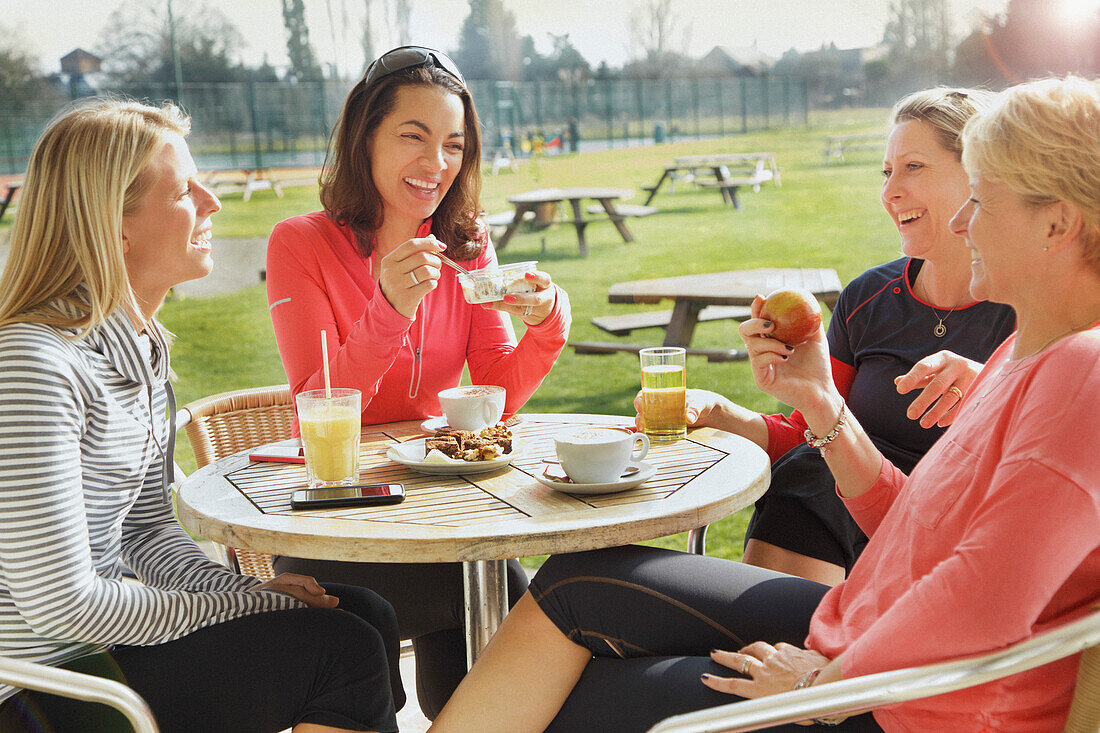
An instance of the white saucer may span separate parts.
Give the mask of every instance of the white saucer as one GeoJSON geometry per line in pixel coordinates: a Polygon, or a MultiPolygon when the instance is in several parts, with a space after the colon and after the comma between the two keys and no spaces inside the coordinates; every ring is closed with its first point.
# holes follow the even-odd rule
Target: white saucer
{"type": "Polygon", "coordinates": [[[638,472],[621,478],[614,482],[598,484],[581,484],[570,482],[561,482],[547,477],[540,472],[534,473],[534,478],[547,487],[566,493],[575,494],[604,494],[617,492],[636,487],[654,477],[657,471],[653,465],[643,461],[633,461],[628,465],[638,467],[638,472]]]}
{"type": "Polygon", "coordinates": [[[495,459],[483,461],[464,461],[450,458],[447,462],[426,462],[424,458],[426,453],[425,443],[426,439],[422,438],[401,443],[390,447],[387,452],[387,458],[401,464],[423,473],[438,475],[461,475],[476,474],[500,469],[510,465],[513,460],[523,453],[514,442],[512,452],[495,459]]]}
{"type": "MultiPolygon", "coordinates": [[[[434,435],[443,429],[448,427],[447,422],[445,417],[432,417],[423,421],[420,426],[423,431],[431,435],[434,435]]],[[[514,415],[505,422],[506,426],[510,428],[523,421],[521,415],[514,415]]]]}

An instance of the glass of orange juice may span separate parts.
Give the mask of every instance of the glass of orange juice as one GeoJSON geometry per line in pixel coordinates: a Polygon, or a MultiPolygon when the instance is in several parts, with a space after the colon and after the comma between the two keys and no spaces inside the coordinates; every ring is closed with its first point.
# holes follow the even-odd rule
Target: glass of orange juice
{"type": "Polygon", "coordinates": [[[663,442],[680,440],[686,437],[686,352],[684,348],[674,347],[656,347],[640,349],[642,385],[642,415],[645,433],[653,441],[663,442]]]}
{"type": "Polygon", "coordinates": [[[358,481],[359,443],[361,427],[361,393],[358,389],[334,388],[329,392],[323,389],[306,391],[298,394],[296,400],[300,431],[305,455],[309,488],[352,485],[358,481]]]}

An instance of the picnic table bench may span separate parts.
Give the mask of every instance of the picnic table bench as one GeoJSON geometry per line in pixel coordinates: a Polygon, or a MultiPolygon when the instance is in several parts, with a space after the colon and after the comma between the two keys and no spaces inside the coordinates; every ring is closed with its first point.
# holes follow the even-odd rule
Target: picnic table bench
{"type": "Polygon", "coordinates": [[[316,184],[316,176],[296,175],[288,169],[277,175],[271,168],[241,168],[237,169],[219,169],[202,172],[199,176],[199,181],[216,195],[231,193],[243,193],[242,200],[248,202],[255,191],[270,190],[279,198],[283,197],[283,187],[288,186],[316,184]]]}
{"type": "Polygon", "coordinates": [[[0,201],[0,220],[2,220],[4,215],[12,202],[17,192],[23,185],[21,181],[17,181],[6,184],[7,191],[5,196],[0,201]]]}
{"type": "MultiPolygon", "coordinates": [[[[597,316],[590,319],[591,323],[602,330],[617,336],[627,335],[635,330],[650,328],[667,328],[673,316],[673,310],[648,311],[616,315],[597,316]]],[[[750,318],[750,308],[746,306],[715,306],[705,306],[698,314],[697,322],[705,322],[725,319],[744,320],[750,318]]]]}
{"type": "Polygon", "coordinates": [[[776,156],[773,152],[715,154],[679,156],[674,159],[674,163],[681,166],[694,165],[704,168],[709,168],[717,164],[733,170],[744,176],[758,176],[774,182],[777,186],[781,186],[781,178],[776,156]]]}
{"type": "Polygon", "coordinates": [[[600,221],[611,221],[625,242],[632,242],[634,237],[626,225],[626,218],[645,216],[658,212],[654,207],[620,206],[616,201],[634,196],[633,190],[595,187],[569,187],[571,188],[537,189],[512,196],[507,200],[515,206],[514,212],[507,212],[486,217],[486,222],[491,226],[508,226],[502,235],[494,241],[497,251],[503,250],[524,219],[538,208],[547,204],[556,206],[565,201],[569,202],[573,217],[567,221],[576,229],[580,253],[584,257],[587,253],[585,230],[588,225],[600,221]],[[585,198],[600,202],[587,207],[582,207],[582,202],[585,198]],[[586,215],[605,213],[606,217],[586,219],[586,215]]]}
{"type": "Polygon", "coordinates": [[[824,151],[826,167],[834,160],[843,161],[846,152],[851,152],[861,150],[877,150],[882,148],[884,144],[883,135],[878,133],[864,134],[836,135],[827,137],[825,151],[824,151]]]}
{"type": "Polygon", "coordinates": [[[714,180],[697,181],[696,184],[704,188],[719,188],[725,202],[731,205],[736,209],[741,209],[741,205],[737,195],[737,190],[743,186],[750,186],[759,191],[759,185],[769,179],[757,175],[746,177],[730,177],[714,180]]]}
{"type": "Polygon", "coordinates": [[[676,180],[688,180],[700,187],[719,189],[726,203],[741,208],[735,192],[742,186],[751,186],[758,192],[762,183],[772,181],[781,186],[779,172],[774,153],[740,153],[736,154],[696,155],[676,157],[672,165],[665,166],[661,176],[655,184],[641,187],[649,193],[645,205],[652,201],[667,180],[672,187],[676,180]],[[713,178],[701,178],[708,174],[713,178]]]}

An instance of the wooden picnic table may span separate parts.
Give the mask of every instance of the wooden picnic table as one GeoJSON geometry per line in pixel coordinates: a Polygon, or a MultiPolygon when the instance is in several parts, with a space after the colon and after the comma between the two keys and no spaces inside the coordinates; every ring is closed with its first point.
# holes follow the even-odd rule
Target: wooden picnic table
{"type": "Polygon", "coordinates": [[[763,182],[772,181],[781,186],[780,176],[775,154],[768,152],[753,153],[717,154],[678,156],[671,165],[665,166],[661,176],[654,185],[642,187],[649,192],[644,205],[648,205],[657,194],[666,181],[672,182],[680,177],[689,176],[699,186],[719,188],[725,202],[740,209],[737,191],[741,186],[751,186],[757,191],[763,182]],[[714,177],[702,183],[695,178],[701,170],[710,172],[714,177]]]}
{"type": "Polygon", "coordinates": [[[0,199],[0,220],[2,220],[4,215],[12,202],[13,202],[16,192],[20,190],[22,186],[22,181],[14,181],[6,185],[7,190],[4,198],[0,199]]]}
{"type": "Polygon", "coordinates": [[[843,162],[845,153],[860,150],[881,150],[885,142],[883,135],[879,133],[870,133],[866,134],[856,134],[834,135],[827,137],[824,154],[826,167],[834,160],[843,162]]]}
{"type": "Polygon", "coordinates": [[[652,446],[644,461],[656,468],[656,475],[636,488],[609,494],[588,495],[561,493],[536,481],[555,451],[551,436],[562,430],[593,426],[632,426],[632,419],[619,416],[564,414],[524,414],[513,430],[517,454],[513,464],[484,474],[428,475],[387,459],[387,449],[396,443],[425,437],[419,420],[363,427],[360,442],[360,482],[365,483],[403,482],[408,496],[403,503],[387,506],[296,511],[289,506],[290,494],[307,483],[303,465],[249,462],[247,450],[213,462],[184,479],[176,496],[180,522],[197,534],[228,546],[305,558],[365,562],[463,562],[466,587],[468,660],[471,664],[506,613],[506,558],[577,551],[627,544],[700,528],[750,505],[768,488],[770,467],[765,451],[742,437],[709,428],[693,429],[685,440],[652,446]]]}
{"type": "Polygon", "coordinates": [[[608,219],[613,223],[625,242],[633,242],[633,236],[625,224],[626,216],[644,216],[657,211],[648,207],[637,207],[635,211],[627,213],[625,206],[621,210],[614,202],[634,196],[633,190],[595,187],[570,187],[562,188],[537,189],[509,197],[508,201],[514,205],[515,211],[504,233],[493,242],[497,250],[503,250],[522,222],[525,214],[543,204],[559,204],[563,201],[569,200],[573,216],[571,223],[576,229],[581,256],[587,255],[585,232],[586,226],[603,218],[586,218],[582,201],[589,199],[597,201],[600,205],[588,209],[586,213],[606,212],[608,219]]]}
{"type": "MultiPolygon", "coordinates": [[[[608,298],[609,303],[656,303],[672,299],[674,305],[667,321],[663,345],[684,347],[691,354],[707,356],[709,361],[732,361],[746,358],[745,351],[734,349],[697,349],[689,345],[703,309],[721,306],[749,306],[757,294],[765,295],[780,288],[799,287],[810,291],[831,309],[835,307],[842,288],[837,271],[827,268],[763,268],[751,270],[722,272],[623,282],[610,286],[608,298]]],[[[572,345],[577,353],[612,353],[622,351],[635,352],[647,346],[614,342],[579,342],[572,345]]],[[[732,311],[729,317],[740,317],[732,311]]]]}

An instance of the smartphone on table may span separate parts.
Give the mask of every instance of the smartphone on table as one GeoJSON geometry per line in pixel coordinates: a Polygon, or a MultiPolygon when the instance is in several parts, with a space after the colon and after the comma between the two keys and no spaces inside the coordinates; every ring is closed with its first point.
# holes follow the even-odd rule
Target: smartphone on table
{"type": "Polygon", "coordinates": [[[307,509],[382,505],[399,503],[405,499],[404,484],[392,483],[391,484],[361,485],[295,490],[291,497],[291,506],[295,509],[307,509]]]}

